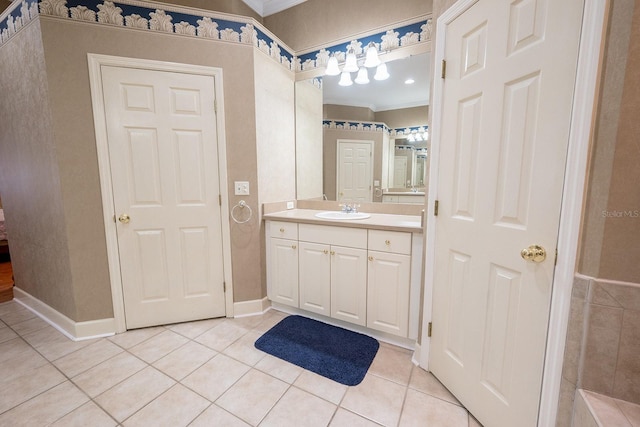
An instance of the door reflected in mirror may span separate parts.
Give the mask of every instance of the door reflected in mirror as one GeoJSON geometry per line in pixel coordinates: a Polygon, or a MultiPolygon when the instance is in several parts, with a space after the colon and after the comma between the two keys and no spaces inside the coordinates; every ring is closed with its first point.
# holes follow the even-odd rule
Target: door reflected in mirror
{"type": "Polygon", "coordinates": [[[307,199],[399,203],[423,203],[427,184],[426,173],[428,128],[427,128],[430,79],[430,53],[426,52],[387,62],[389,78],[383,81],[374,80],[372,75],[367,85],[354,84],[347,87],[338,85],[339,76],[325,76],[311,80],[296,82],[296,124],[297,199],[307,199]]]}

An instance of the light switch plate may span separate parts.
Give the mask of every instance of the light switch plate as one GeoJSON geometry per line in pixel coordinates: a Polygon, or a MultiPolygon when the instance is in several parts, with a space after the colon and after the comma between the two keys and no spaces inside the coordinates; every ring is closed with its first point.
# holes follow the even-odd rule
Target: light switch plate
{"type": "Polygon", "coordinates": [[[234,184],[235,191],[235,195],[248,195],[250,194],[249,189],[249,182],[243,181],[235,181],[234,184]]]}
{"type": "Polygon", "coordinates": [[[294,202],[292,201],[288,201],[286,207],[287,205],[287,209],[294,209],[294,202]]]}

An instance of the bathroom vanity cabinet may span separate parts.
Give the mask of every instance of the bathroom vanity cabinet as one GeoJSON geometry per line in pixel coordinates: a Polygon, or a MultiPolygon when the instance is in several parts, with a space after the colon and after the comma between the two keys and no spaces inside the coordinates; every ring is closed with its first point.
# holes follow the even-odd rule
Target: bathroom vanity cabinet
{"type": "Polygon", "coordinates": [[[273,301],[291,306],[298,306],[298,234],[297,224],[281,222],[277,223],[273,222],[267,228],[270,237],[268,240],[269,250],[267,251],[269,294],[269,298],[273,301]]]}
{"type": "Polygon", "coordinates": [[[313,223],[297,223],[266,218],[268,297],[272,302],[341,321],[405,338],[416,339],[418,318],[422,248],[422,234],[409,231],[386,230],[382,227],[375,225],[375,220],[368,223],[360,222],[353,228],[348,222],[320,221],[313,223]]]}

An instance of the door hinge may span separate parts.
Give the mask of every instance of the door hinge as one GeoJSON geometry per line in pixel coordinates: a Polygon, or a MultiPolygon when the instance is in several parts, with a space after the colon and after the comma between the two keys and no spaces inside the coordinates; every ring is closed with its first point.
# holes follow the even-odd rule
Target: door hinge
{"type": "Polygon", "coordinates": [[[220,194],[219,195],[219,206],[222,206],[222,198],[220,194]]]}
{"type": "Polygon", "coordinates": [[[214,99],[214,113],[217,114],[217,99],[214,99]]]}
{"type": "Polygon", "coordinates": [[[113,217],[114,224],[115,223],[117,223],[117,219],[115,214],[113,217]]]}
{"type": "Polygon", "coordinates": [[[223,281],[223,292],[226,293],[226,282],[223,281]]]}
{"type": "Polygon", "coordinates": [[[428,325],[427,336],[430,337],[432,336],[432,322],[429,322],[428,325]]]}
{"type": "Polygon", "coordinates": [[[554,266],[557,265],[558,255],[558,250],[556,247],[555,252],[554,266]]]}
{"type": "Polygon", "coordinates": [[[439,201],[437,200],[435,200],[434,207],[434,216],[438,216],[439,205],[439,201]]]}
{"type": "Polygon", "coordinates": [[[441,78],[444,79],[445,79],[446,75],[446,60],[442,60],[441,67],[441,78]]]}

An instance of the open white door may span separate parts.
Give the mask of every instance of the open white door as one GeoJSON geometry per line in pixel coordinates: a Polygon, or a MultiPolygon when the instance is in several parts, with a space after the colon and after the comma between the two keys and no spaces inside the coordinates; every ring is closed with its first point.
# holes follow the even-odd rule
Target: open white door
{"type": "Polygon", "coordinates": [[[349,202],[372,202],[372,177],[373,145],[373,141],[362,141],[338,140],[337,158],[337,200],[349,202]]]}
{"type": "Polygon", "coordinates": [[[406,170],[407,172],[407,157],[401,156],[403,157],[394,157],[394,169],[393,188],[407,188],[407,183],[406,179],[407,175],[406,170]]]}
{"type": "Polygon", "coordinates": [[[114,202],[117,222],[118,245],[127,329],[206,318],[225,316],[225,306],[221,212],[218,200],[220,189],[218,166],[216,121],[214,108],[215,78],[209,76],[111,66],[102,66],[103,93],[114,202]]]}
{"type": "Polygon", "coordinates": [[[433,332],[430,348],[429,368],[485,426],[536,426],[538,414],[565,166],[570,127],[583,6],[583,0],[527,0],[507,1],[479,0],[445,27],[446,76],[442,88],[442,121],[433,126],[440,126],[437,187],[439,210],[435,225],[435,260],[433,290],[433,332]],[[546,249],[546,258],[537,257],[534,244],[546,249]]]}

